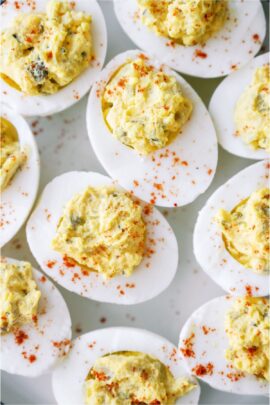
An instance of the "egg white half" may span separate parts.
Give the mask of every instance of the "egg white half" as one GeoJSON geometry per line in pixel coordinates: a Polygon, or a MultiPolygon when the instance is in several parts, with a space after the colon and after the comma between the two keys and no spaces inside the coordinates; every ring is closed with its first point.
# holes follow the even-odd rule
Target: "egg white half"
{"type": "Polygon", "coordinates": [[[179,349],[186,367],[191,373],[196,374],[196,367],[201,365],[205,367],[209,364],[213,366],[212,374],[197,376],[214,388],[219,390],[237,394],[250,395],[263,395],[267,396],[269,391],[269,383],[252,375],[245,374],[238,377],[239,373],[225,358],[225,353],[229,345],[228,339],[225,330],[225,316],[230,307],[233,305],[233,297],[229,296],[222,296],[209,301],[194,312],[187,321],[182,329],[180,334],[179,349]],[[182,353],[181,348],[185,353],[186,345],[186,339],[191,339],[194,356],[187,357],[182,353]]]}
{"type": "MultiPolygon", "coordinates": [[[[37,270],[33,268],[33,277],[41,293],[41,298],[39,304],[37,325],[33,323],[24,325],[18,329],[24,332],[28,337],[19,344],[16,340],[16,333],[9,333],[1,336],[0,355],[0,365],[1,369],[9,373],[30,377],[35,377],[48,372],[59,362],[68,351],[70,347],[71,331],[71,321],[68,308],[62,296],[58,290],[47,277],[37,270]],[[35,360],[31,362],[29,359],[31,355],[36,356],[35,360]]],[[[20,261],[8,258],[4,258],[8,263],[20,265],[20,261]]]]}
{"type": "Polygon", "coordinates": [[[217,141],[214,127],[210,117],[203,103],[197,94],[183,78],[158,61],[151,59],[147,61],[157,69],[162,68],[166,74],[174,76],[181,85],[184,95],[192,101],[193,107],[191,118],[184,126],[182,132],[166,147],[148,155],[144,156],[115,139],[109,130],[104,120],[101,101],[104,88],[114,72],[129,59],[133,60],[143,53],[138,50],[132,50],[120,54],[113,58],[101,73],[93,86],[89,98],[87,109],[87,124],[88,134],[93,148],[99,160],[111,177],[117,180],[122,187],[133,192],[137,196],[143,200],[159,206],[171,207],[182,206],[191,202],[208,188],[214,176],[217,163],[217,141]],[[157,189],[157,182],[161,185],[161,189],[157,189]]]}
{"type": "Polygon", "coordinates": [[[235,134],[236,130],[234,122],[234,114],[237,101],[241,95],[251,82],[255,69],[269,63],[270,59],[270,53],[266,53],[253,59],[245,66],[232,74],[222,81],[213,94],[209,106],[209,110],[215,125],[219,143],[224,149],[233,154],[242,157],[252,159],[265,159],[269,157],[269,153],[262,149],[254,150],[242,140],[241,136],[236,136],[235,134]]]}
{"type": "MultiPolygon", "coordinates": [[[[135,268],[133,273],[130,277],[120,276],[107,280],[101,275],[95,272],[84,272],[79,266],[67,267],[63,261],[62,255],[52,249],[51,242],[55,234],[57,225],[66,204],[76,193],[83,192],[87,186],[98,187],[116,185],[110,178],[94,172],[70,172],[57,177],[46,186],[37,205],[28,222],[26,230],[28,243],[32,252],[42,269],[60,285],[82,296],[100,301],[122,304],[134,304],[151,299],[167,288],[176,273],[178,261],[178,250],[177,241],[172,229],[161,213],[152,207],[148,208],[149,214],[143,214],[147,230],[146,243],[147,251],[152,248],[152,253],[145,256],[139,266],[135,268]]],[[[146,208],[145,203],[141,205],[146,208]]]]}
{"type": "MultiPolygon", "coordinates": [[[[101,9],[96,0],[87,1],[83,0],[74,0],[76,5],[75,10],[84,12],[92,16],[92,28],[91,28],[93,44],[94,60],[88,68],[69,84],[54,94],[50,95],[30,96],[26,95],[7,84],[4,80],[0,78],[0,90],[3,102],[4,102],[19,113],[26,116],[44,116],[57,113],[68,108],[80,100],[89,90],[98,73],[101,69],[105,60],[107,45],[107,34],[105,22],[101,9]]],[[[2,30],[10,26],[14,17],[21,13],[45,12],[48,0],[39,0],[35,2],[19,0],[15,2],[8,1],[1,6],[0,10],[1,28],[2,30]]]]}
{"type": "Polygon", "coordinates": [[[206,273],[218,284],[226,291],[233,295],[245,295],[248,293],[257,296],[265,296],[269,294],[269,274],[258,274],[245,267],[230,255],[226,248],[222,238],[222,234],[219,226],[214,219],[220,208],[230,211],[241,201],[250,196],[251,193],[263,187],[269,187],[269,170],[270,164],[267,160],[252,165],[241,171],[230,179],[223,185],[214,192],[200,212],[194,230],[194,253],[198,262],[206,273]]]}
{"type": "MultiPolygon", "coordinates": [[[[194,383],[196,383],[195,378],[191,377],[183,368],[181,359],[177,356],[177,349],[174,345],[164,338],[148,331],[139,329],[123,327],[116,327],[97,330],[83,335],[73,341],[73,347],[65,361],[54,371],[52,379],[53,389],[56,400],[59,405],[77,404],[79,405],[84,403],[84,398],[83,385],[88,373],[98,358],[107,354],[122,351],[139,351],[154,356],[164,364],[169,367],[175,378],[187,378],[194,383]]],[[[176,401],[176,405],[198,404],[200,393],[199,383],[196,387],[186,395],[180,398],[176,401]]]]}
{"type": "Polygon", "coordinates": [[[25,149],[27,156],[27,160],[14,176],[9,185],[1,193],[0,215],[1,221],[0,247],[3,247],[6,243],[12,239],[22,226],[26,219],[31,209],[36,197],[39,183],[40,167],[39,154],[35,140],[31,130],[27,123],[22,117],[11,110],[6,106],[2,104],[0,105],[1,115],[11,123],[13,124],[17,131],[21,149],[25,149]]]}
{"type": "Polygon", "coordinates": [[[207,78],[223,76],[242,66],[254,57],[261,47],[266,31],[266,22],[264,12],[260,1],[238,0],[229,0],[230,19],[224,23],[224,27],[211,38],[206,43],[203,47],[199,45],[190,47],[175,44],[174,46],[170,45],[170,41],[167,37],[158,36],[144,25],[141,21],[139,7],[136,0],[114,0],[114,6],[116,15],[120,24],[126,33],[137,46],[156,57],[176,70],[194,76],[207,78]],[[196,57],[196,51],[202,51],[207,57],[196,57]]]}

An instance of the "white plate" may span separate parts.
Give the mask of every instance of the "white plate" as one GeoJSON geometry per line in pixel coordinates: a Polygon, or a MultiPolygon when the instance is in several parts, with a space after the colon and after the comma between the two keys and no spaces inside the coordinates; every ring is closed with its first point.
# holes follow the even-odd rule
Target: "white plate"
{"type": "MultiPolygon", "coordinates": [[[[80,297],[59,287],[67,302],[72,316],[74,337],[82,333],[103,327],[120,326],[127,326],[147,329],[161,335],[177,345],[180,329],[194,310],[209,300],[224,293],[203,271],[196,262],[192,250],[192,232],[198,212],[215,189],[240,170],[249,165],[253,162],[235,157],[220,149],[218,170],[215,178],[209,190],[190,205],[172,210],[162,209],[161,212],[169,212],[167,218],[174,229],[182,251],[181,269],[168,289],[159,296],[149,302],[129,307],[98,303],[80,297]]],[[[85,121],[86,97],[75,106],[63,113],[55,115],[51,118],[29,119],[29,123],[34,123],[33,131],[37,132],[37,140],[41,153],[41,190],[55,176],[70,170],[87,170],[104,172],[93,152],[88,139],[85,121]]],[[[55,404],[48,376],[33,380],[8,375],[3,372],[2,377],[2,401],[7,404],[55,404]]],[[[112,1],[101,0],[100,4],[104,12],[107,23],[109,43],[107,61],[117,54],[134,46],[121,29],[114,16],[112,1]]],[[[240,396],[219,392],[200,382],[202,390],[200,404],[267,404],[268,400],[262,397],[240,396]]],[[[35,263],[25,242],[25,230],[19,233],[17,237],[5,247],[3,253],[8,256],[30,260],[35,263]]],[[[207,103],[220,80],[207,80],[192,78],[186,78],[207,103]]]]}

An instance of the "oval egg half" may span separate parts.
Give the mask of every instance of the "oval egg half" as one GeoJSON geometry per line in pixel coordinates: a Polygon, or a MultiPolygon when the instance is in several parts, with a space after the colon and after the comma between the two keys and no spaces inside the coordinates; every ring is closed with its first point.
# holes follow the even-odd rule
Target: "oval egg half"
{"type": "Polygon", "coordinates": [[[217,162],[217,143],[215,131],[209,115],[203,103],[197,94],[183,78],[164,65],[137,50],[122,53],[113,58],[101,73],[94,85],[90,94],[87,109],[87,124],[88,134],[93,148],[98,158],[105,169],[112,178],[118,181],[121,186],[132,192],[138,197],[146,202],[160,206],[171,207],[183,206],[191,202],[208,188],[215,173],[217,162]],[[182,131],[169,145],[146,156],[143,156],[114,138],[104,120],[102,105],[102,95],[106,85],[114,73],[124,64],[128,61],[136,59],[138,57],[143,57],[157,70],[161,69],[168,75],[174,76],[181,86],[184,96],[191,100],[193,107],[190,119],[183,126],[182,131]]]}
{"type": "MultiPolygon", "coordinates": [[[[84,12],[92,17],[92,32],[94,59],[90,66],[77,77],[77,78],[54,94],[49,95],[31,96],[25,94],[11,86],[4,80],[0,77],[0,88],[3,101],[13,109],[19,113],[26,116],[44,116],[57,113],[71,106],[77,102],[88,92],[98,73],[101,69],[105,59],[107,46],[107,34],[105,22],[101,9],[96,0],[87,1],[81,0],[75,0],[74,3],[75,10],[84,12]]],[[[18,0],[15,5],[14,2],[6,2],[0,7],[1,28],[2,30],[8,27],[19,13],[28,13],[45,12],[48,0],[39,0],[36,2],[18,0]]]]}
{"type": "Polygon", "coordinates": [[[206,273],[219,285],[226,291],[234,295],[243,295],[250,294],[256,296],[264,296],[269,294],[269,273],[258,274],[245,267],[232,256],[228,251],[223,240],[221,230],[214,217],[218,214],[219,209],[223,209],[230,211],[243,200],[249,197],[251,193],[261,188],[268,187],[269,183],[269,163],[263,161],[252,165],[241,171],[214,192],[200,212],[195,226],[193,243],[194,247],[194,253],[198,262],[206,273]]]}
{"type": "Polygon", "coordinates": [[[234,115],[236,104],[240,96],[251,82],[255,69],[269,63],[270,53],[266,53],[256,57],[243,67],[230,75],[222,81],[213,94],[209,106],[209,110],[215,125],[216,130],[219,143],[224,149],[233,154],[242,157],[252,159],[265,159],[269,157],[269,153],[262,149],[253,149],[242,140],[240,136],[236,136],[236,132],[234,120],[234,115]]]}
{"type": "Polygon", "coordinates": [[[245,65],[260,49],[266,33],[266,22],[262,5],[260,1],[239,0],[229,0],[229,17],[220,31],[219,31],[203,45],[191,46],[186,47],[176,43],[165,37],[158,36],[144,25],[141,21],[141,14],[138,4],[136,0],[114,0],[114,6],[116,15],[120,24],[126,33],[137,46],[157,58],[162,62],[183,73],[195,76],[207,78],[223,76],[228,74],[238,67],[245,65]]]}
{"type": "Polygon", "coordinates": [[[146,254],[139,266],[135,268],[131,276],[127,277],[121,276],[106,280],[97,272],[84,271],[78,266],[71,266],[65,263],[62,255],[52,249],[51,242],[55,234],[57,225],[66,204],[76,193],[83,192],[87,186],[99,187],[108,186],[117,186],[110,178],[94,172],[70,172],[57,177],[46,186],[34,211],[27,224],[27,238],[31,251],[43,270],[58,283],[69,290],[86,297],[100,301],[122,304],[133,304],[145,301],[156,296],[169,286],[176,272],[178,261],[178,250],[177,241],[172,229],[161,213],[153,207],[140,202],[143,208],[143,216],[146,226],[146,254]]]}
{"type": "Polygon", "coordinates": [[[225,329],[225,315],[234,302],[234,298],[229,296],[221,296],[210,301],[194,311],[183,327],[180,334],[179,349],[186,366],[189,371],[208,384],[213,388],[231,393],[247,395],[262,395],[267,396],[269,392],[269,383],[252,375],[241,373],[232,367],[225,357],[226,350],[229,346],[229,342],[225,329]]]}
{"type": "Polygon", "coordinates": [[[22,226],[26,219],[30,211],[35,200],[38,189],[40,170],[40,163],[38,149],[34,137],[30,128],[26,121],[19,115],[14,112],[4,105],[1,105],[1,116],[12,124],[16,129],[21,150],[25,151],[27,158],[23,165],[21,167],[15,174],[11,181],[3,190],[1,194],[1,204],[0,208],[1,222],[1,227],[0,246],[2,247],[13,238],[22,226]]]}
{"type": "MultiPolygon", "coordinates": [[[[59,362],[68,351],[70,346],[71,332],[71,321],[68,308],[62,296],[58,290],[47,277],[37,270],[33,268],[33,277],[41,293],[41,298],[39,304],[37,319],[37,323],[25,324],[18,329],[24,335],[24,339],[18,339],[17,334],[11,332],[1,336],[1,341],[0,358],[1,369],[9,373],[30,377],[35,377],[48,372],[59,362]]],[[[12,259],[4,258],[6,262],[19,265],[20,261],[12,259]]]]}
{"type": "MultiPolygon", "coordinates": [[[[97,330],[83,335],[74,340],[73,347],[65,361],[54,371],[52,381],[54,394],[59,405],[74,404],[84,404],[83,389],[83,384],[90,370],[98,358],[107,354],[122,351],[129,351],[142,352],[153,356],[168,367],[175,378],[185,377],[196,384],[196,380],[189,375],[183,367],[180,359],[177,354],[177,348],[166,339],[148,331],[133,328],[121,327],[116,327],[97,330]]],[[[197,404],[200,396],[200,388],[198,384],[195,388],[187,394],[176,401],[176,405],[185,404],[197,404]]]]}

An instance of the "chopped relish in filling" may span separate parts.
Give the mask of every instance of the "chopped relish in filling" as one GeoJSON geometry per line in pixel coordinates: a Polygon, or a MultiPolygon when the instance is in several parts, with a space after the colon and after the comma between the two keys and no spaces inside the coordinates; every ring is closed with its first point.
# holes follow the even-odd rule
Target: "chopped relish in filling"
{"type": "Polygon", "coordinates": [[[227,249],[234,258],[244,266],[258,273],[269,271],[270,265],[269,249],[270,233],[270,191],[267,187],[254,192],[246,199],[242,201],[230,212],[222,209],[217,216],[217,220],[221,228],[224,241],[227,249]]]}
{"type": "Polygon", "coordinates": [[[167,367],[157,359],[147,354],[139,352],[117,352],[98,358],[95,362],[87,377],[85,384],[85,403],[91,405],[105,404],[124,405],[147,404],[160,404],[173,405],[178,398],[186,394],[196,386],[185,378],[175,380],[173,375],[167,367]]]}
{"type": "Polygon", "coordinates": [[[85,69],[89,66],[92,56],[91,17],[82,12],[73,11],[71,3],[52,0],[47,4],[47,13],[34,13],[30,14],[20,13],[14,20],[10,27],[2,31],[0,38],[0,74],[7,83],[28,95],[53,94],[72,81],[85,69]]]}
{"type": "Polygon", "coordinates": [[[16,128],[8,121],[4,118],[0,116],[0,189],[1,193],[8,185],[13,178],[18,170],[27,160],[27,156],[25,151],[21,150],[19,142],[18,135],[16,128]]]}
{"type": "Polygon", "coordinates": [[[1,315],[0,324],[1,334],[12,332],[15,329],[25,324],[33,321],[37,315],[38,305],[41,295],[36,283],[33,279],[32,274],[32,267],[30,263],[26,262],[22,262],[19,264],[12,264],[1,261],[0,264],[0,307],[1,315]]]}
{"type": "Polygon", "coordinates": [[[55,250],[72,259],[80,265],[90,270],[101,273],[105,278],[109,278],[119,275],[131,275],[135,267],[139,265],[143,257],[144,251],[146,228],[142,215],[142,208],[129,194],[122,191],[117,190],[113,187],[99,187],[101,188],[88,187],[85,191],[74,196],[67,204],[60,219],[56,230],[56,234],[52,242],[52,246],[55,250]]]}
{"type": "Polygon", "coordinates": [[[270,153],[270,65],[268,64],[258,68],[254,72],[251,83],[249,85],[244,91],[240,97],[236,105],[234,117],[236,128],[236,135],[240,136],[245,143],[253,149],[263,149],[270,153]]]}
{"type": "Polygon", "coordinates": [[[158,35],[168,38],[185,46],[191,46],[204,43],[222,28],[228,16],[228,4],[227,0],[137,0],[142,12],[142,23],[152,30],[158,35]]]}
{"type": "Polygon", "coordinates": [[[233,307],[227,312],[225,326],[229,341],[229,347],[226,352],[226,359],[230,361],[235,368],[242,371],[260,378],[270,381],[269,363],[270,329],[270,309],[269,300],[265,298],[246,297],[236,298],[233,307]]]}
{"type": "Polygon", "coordinates": [[[153,66],[149,64],[144,56],[139,57],[135,60],[127,61],[112,77],[105,89],[103,96],[103,111],[105,120],[114,137],[124,144],[134,149],[142,154],[147,154],[166,146],[180,133],[182,128],[191,115],[192,109],[192,104],[190,100],[183,95],[180,85],[174,76],[170,76],[166,74],[161,70],[157,71],[153,66]]]}

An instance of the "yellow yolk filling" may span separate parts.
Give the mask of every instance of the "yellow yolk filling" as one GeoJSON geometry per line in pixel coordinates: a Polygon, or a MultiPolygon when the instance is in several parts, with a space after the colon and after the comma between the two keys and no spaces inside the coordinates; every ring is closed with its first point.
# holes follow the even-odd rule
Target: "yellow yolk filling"
{"type": "Polygon", "coordinates": [[[1,315],[0,324],[1,334],[9,333],[22,325],[33,321],[37,314],[38,309],[38,305],[41,295],[36,283],[33,279],[32,274],[32,267],[30,263],[26,262],[21,262],[20,265],[7,263],[0,261],[0,307],[1,315]]]}
{"type": "Polygon", "coordinates": [[[121,405],[150,404],[160,404],[173,405],[178,398],[186,394],[196,386],[193,383],[184,378],[176,380],[168,368],[157,359],[149,355],[138,352],[120,352],[111,354],[98,358],[90,371],[85,383],[85,404],[98,405],[104,404],[121,405]]]}
{"type": "Polygon", "coordinates": [[[11,86],[16,88],[28,95],[53,94],[71,82],[84,70],[89,66],[92,56],[91,17],[82,12],[74,12],[70,3],[53,0],[48,3],[46,13],[36,13],[28,14],[22,13],[15,18],[11,26],[0,34],[0,74],[11,86]]]}
{"type": "Polygon", "coordinates": [[[233,306],[227,314],[225,324],[226,330],[229,340],[229,347],[226,352],[226,359],[230,361],[235,368],[239,370],[266,380],[270,381],[269,363],[270,329],[270,311],[269,300],[265,298],[245,297],[237,298],[233,306]]]}
{"type": "Polygon", "coordinates": [[[73,197],[66,206],[57,227],[56,234],[52,242],[53,249],[74,260],[80,265],[102,274],[105,278],[109,278],[119,275],[124,275],[128,276],[133,273],[134,268],[140,264],[144,254],[146,227],[142,217],[142,207],[136,202],[126,193],[119,191],[112,187],[102,187],[98,188],[88,187],[84,192],[73,197]]]}
{"type": "Polygon", "coordinates": [[[106,86],[102,99],[104,117],[107,124],[114,137],[124,144],[134,149],[141,154],[148,154],[164,147],[170,143],[180,132],[182,128],[191,115],[192,109],[192,102],[184,96],[179,84],[174,76],[170,76],[161,71],[156,71],[147,61],[144,57],[139,57],[133,61],[129,61],[118,70],[106,86]]]}
{"type": "Polygon", "coordinates": [[[254,192],[245,200],[241,202],[230,212],[221,209],[216,219],[220,225],[224,241],[227,249],[232,256],[244,266],[258,273],[262,273],[269,271],[270,265],[269,249],[270,233],[270,217],[269,219],[270,204],[269,200],[270,196],[270,191],[267,187],[254,192]]]}
{"type": "Polygon", "coordinates": [[[251,148],[256,150],[259,149],[263,149],[270,153],[270,65],[268,64],[256,69],[252,77],[252,81],[240,97],[236,105],[234,118],[236,129],[236,135],[240,136],[243,141],[251,148]]]}
{"type": "Polygon", "coordinates": [[[216,33],[224,24],[228,15],[228,5],[227,0],[137,0],[141,11],[143,24],[155,32],[157,35],[165,37],[175,41],[184,46],[191,46],[204,43],[216,33]]]}
{"type": "Polygon", "coordinates": [[[17,131],[15,127],[8,121],[4,118],[0,116],[0,191],[2,192],[9,184],[12,179],[15,175],[19,168],[24,164],[27,159],[26,152],[21,150],[18,137],[17,131]]]}

